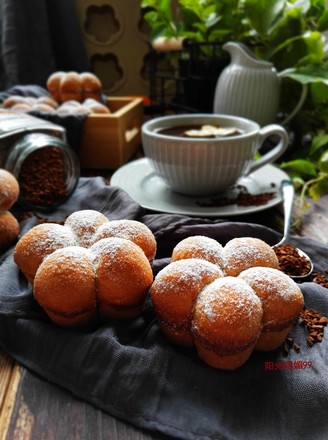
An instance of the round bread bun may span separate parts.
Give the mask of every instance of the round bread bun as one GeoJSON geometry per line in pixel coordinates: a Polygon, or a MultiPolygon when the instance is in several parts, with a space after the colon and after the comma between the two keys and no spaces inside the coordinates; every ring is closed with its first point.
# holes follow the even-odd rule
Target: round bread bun
{"type": "Polygon", "coordinates": [[[94,264],[97,281],[97,296],[99,319],[106,320],[113,318],[126,319],[131,319],[136,317],[141,313],[146,297],[148,290],[152,283],[153,279],[152,269],[148,260],[141,248],[131,241],[121,238],[113,237],[111,238],[105,238],[95,243],[90,249],[94,256],[94,264]]]}
{"type": "Polygon", "coordinates": [[[21,237],[15,247],[14,254],[14,260],[17,265],[31,284],[33,285],[34,278],[38,268],[46,256],[52,253],[56,250],[64,247],[77,245],[76,238],[70,229],[54,223],[43,223],[33,227],[21,237]]]}
{"type": "Polygon", "coordinates": [[[191,333],[191,320],[194,303],[197,297],[203,288],[214,280],[223,276],[223,273],[219,267],[207,261],[201,259],[191,258],[172,262],[160,271],[156,276],[150,290],[151,298],[156,315],[158,323],[162,331],[170,341],[176,344],[184,346],[193,346],[193,337],[191,333]]]}
{"type": "Polygon", "coordinates": [[[0,250],[1,252],[7,249],[10,245],[14,243],[18,236],[20,231],[20,227],[18,222],[16,218],[8,211],[0,211],[0,250]]]}
{"type": "Polygon", "coordinates": [[[77,72],[68,72],[64,74],[60,81],[59,88],[60,98],[60,102],[65,102],[70,100],[74,100],[80,102],[82,101],[82,84],[80,76],[77,72]]]}
{"type": "Polygon", "coordinates": [[[4,108],[11,108],[15,105],[20,104],[25,104],[26,102],[26,97],[18,95],[14,95],[10,96],[3,101],[2,106],[4,108]]]}
{"type": "Polygon", "coordinates": [[[37,103],[33,105],[31,110],[33,111],[37,111],[43,113],[51,114],[55,113],[56,110],[51,106],[44,103],[37,103]]]}
{"type": "Polygon", "coordinates": [[[250,356],[260,335],[262,328],[262,319],[263,313],[261,301],[250,286],[244,280],[233,277],[224,277],[215,280],[201,291],[196,300],[192,321],[192,332],[198,354],[203,361],[214,368],[229,370],[235,370],[244,364],[250,356]]]}
{"type": "Polygon", "coordinates": [[[260,239],[251,237],[240,237],[230,240],[224,247],[223,252],[225,267],[225,275],[236,276],[245,269],[256,266],[270,267],[279,269],[279,261],[274,251],[267,243],[260,239]]]}
{"type": "Polygon", "coordinates": [[[90,325],[96,321],[97,313],[95,292],[96,294],[94,270],[88,250],[78,246],[72,246],[56,250],[45,258],[39,267],[36,273],[33,286],[34,296],[37,301],[44,309],[52,321],[61,326],[75,326],[90,325]]]}
{"type": "Polygon", "coordinates": [[[173,250],[172,255],[172,261],[190,258],[198,258],[203,259],[209,261],[223,269],[224,268],[223,255],[223,249],[222,245],[215,240],[205,236],[197,235],[188,237],[182,240],[177,244],[173,250]]]}
{"type": "Polygon", "coordinates": [[[57,109],[58,107],[58,102],[53,99],[53,98],[45,96],[44,96],[37,98],[36,103],[37,104],[45,104],[53,108],[53,109],[57,109]]]}
{"type": "Polygon", "coordinates": [[[82,86],[82,101],[83,101],[89,98],[92,98],[97,101],[100,101],[101,97],[102,84],[100,80],[95,74],[88,72],[84,72],[80,74],[80,75],[82,86]]]}
{"type": "Polygon", "coordinates": [[[283,343],[304,306],[304,299],[301,291],[298,285],[288,276],[281,271],[276,269],[265,267],[252,267],[240,273],[239,278],[244,280],[251,286],[262,302],[263,312],[263,327],[262,332],[254,348],[261,351],[267,351],[276,349],[283,343]]]}
{"type": "Polygon", "coordinates": [[[156,240],[151,230],[144,224],[138,221],[126,219],[114,220],[103,223],[98,229],[94,236],[93,243],[104,238],[115,237],[125,238],[133,242],[143,250],[148,260],[152,262],[155,257],[157,246],[156,240]]]}
{"type": "Polygon", "coordinates": [[[69,215],[65,221],[64,226],[71,229],[76,238],[79,245],[83,247],[88,247],[94,242],[94,238],[97,231],[100,226],[109,221],[106,216],[99,212],[95,210],[79,210],[69,215]]]}
{"type": "Polygon", "coordinates": [[[18,199],[20,190],[18,181],[14,175],[8,171],[4,169],[0,169],[0,211],[6,211],[10,209],[18,199]]]}
{"type": "Polygon", "coordinates": [[[83,106],[87,108],[93,113],[100,113],[106,114],[110,113],[110,111],[108,107],[96,100],[92,98],[88,98],[83,102],[83,106]]]}
{"type": "Polygon", "coordinates": [[[15,111],[26,112],[32,111],[33,109],[33,105],[28,103],[29,102],[20,102],[22,103],[18,103],[12,106],[11,109],[15,111]]]}
{"type": "Polygon", "coordinates": [[[57,102],[61,102],[60,85],[61,81],[65,74],[65,72],[59,71],[55,72],[48,77],[46,85],[47,89],[49,92],[52,98],[53,99],[57,102]]]}

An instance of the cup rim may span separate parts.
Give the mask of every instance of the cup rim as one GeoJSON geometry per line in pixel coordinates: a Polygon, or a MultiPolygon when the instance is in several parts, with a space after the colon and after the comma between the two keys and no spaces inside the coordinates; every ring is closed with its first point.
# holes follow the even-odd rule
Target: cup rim
{"type": "Polygon", "coordinates": [[[187,114],[171,115],[156,117],[143,123],[142,127],[142,133],[148,136],[151,136],[160,139],[185,140],[189,142],[199,142],[200,140],[215,141],[226,141],[244,138],[253,135],[261,129],[260,125],[256,122],[247,118],[231,115],[203,113],[197,113],[193,114],[187,114]],[[230,122],[238,121],[253,126],[251,130],[241,134],[218,138],[199,137],[195,138],[189,137],[184,139],[180,136],[170,135],[163,134],[154,130],[158,128],[165,128],[172,127],[172,121],[176,121],[175,126],[185,122],[190,124],[190,121],[196,121],[193,123],[202,123],[202,120],[207,120],[203,123],[209,123],[209,120],[218,120],[230,122]]]}

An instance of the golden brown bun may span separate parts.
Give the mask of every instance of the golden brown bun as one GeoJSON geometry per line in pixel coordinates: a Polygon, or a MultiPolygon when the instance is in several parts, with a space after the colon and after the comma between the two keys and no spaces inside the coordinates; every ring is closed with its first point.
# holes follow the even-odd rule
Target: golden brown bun
{"type": "Polygon", "coordinates": [[[103,104],[92,98],[87,98],[83,103],[83,107],[88,108],[91,113],[102,114],[107,114],[111,113],[109,108],[103,104]]]}
{"type": "Polygon", "coordinates": [[[117,237],[128,239],[138,245],[144,252],[148,260],[152,262],[155,257],[157,245],[154,235],[148,227],[142,223],[134,220],[123,219],[121,220],[113,220],[109,222],[106,222],[99,227],[94,237],[93,242],[99,241],[104,238],[117,237]]]}
{"type": "Polygon", "coordinates": [[[236,276],[245,269],[256,266],[271,267],[279,269],[279,261],[274,251],[267,243],[260,239],[251,237],[239,237],[231,240],[224,246],[224,253],[225,271],[226,275],[236,276]]]}
{"type": "Polygon", "coordinates": [[[105,223],[108,223],[108,220],[106,216],[99,212],[94,210],[81,210],[73,213],[66,218],[64,225],[69,228],[70,228],[73,233],[74,234],[79,245],[83,247],[88,247],[94,243],[95,235],[99,227],[105,223]]]}
{"type": "Polygon", "coordinates": [[[36,103],[37,104],[44,104],[53,108],[53,109],[57,109],[58,107],[58,102],[56,101],[52,98],[45,96],[44,96],[37,98],[36,103]]]}
{"type": "Polygon", "coordinates": [[[202,289],[214,280],[223,276],[223,273],[219,267],[207,261],[199,259],[185,259],[171,263],[159,272],[155,278],[150,291],[152,301],[159,325],[164,334],[174,343],[181,345],[188,346],[193,345],[193,338],[191,332],[191,320],[192,312],[195,300],[202,289]]]}
{"type": "Polygon", "coordinates": [[[254,348],[262,329],[262,317],[263,313],[261,301],[250,286],[243,280],[232,277],[223,277],[214,281],[203,289],[196,299],[192,321],[192,331],[197,351],[200,357],[209,365],[215,368],[231,370],[238,368],[246,362],[254,348]]]}
{"type": "Polygon", "coordinates": [[[15,176],[8,171],[4,169],[0,169],[0,211],[5,211],[10,209],[14,204],[17,200],[19,196],[19,190],[20,192],[19,184],[15,176]]]}
{"type": "Polygon", "coordinates": [[[61,79],[59,84],[60,102],[65,102],[71,100],[75,100],[81,103],[82,99],[82,84],[80,76],[77,72],[67,72],[61,79]]]}
{"type": "Polygon", "coordinates": [[[20,227],[18,222],[16,218],[8,211],[0,211],[0,251],[4,251],[6,249],[16,240],[18,236],[20,231],[20,227]]]}
{"type": "Polygon", "coordinates": [[[26,104],[26,97],[18,95],[12,95],[5,99],[2,104],[3,108],[11,108],[15,105],[20,104],[26,104]]]}
{"type": "Polygon", "coordinates": [[[239,277],[245,281],[251,286],[262,302],[263,312],[263,329],[259,339],[255,347],[257,350],[266,351],[276,349],[282,344],[304,306],[304,299],[301,291],[298,285],[288,276],[279,270],[265,267],[255,267],[246,270],[240,273],[239,277]]]}
{"type": "Polygon", "coordinates": [[[58,249],[69,246],[73,246],[77,244],[75,237],[70,229],[54,223],[46,223],[35,226],[22,236],[16,245],[14,252],[14,260],[17,265],[31,284],[33,285],[34,278],[37,270],[45,257],[58,249]]]}
{"type": "Polygon", "coordinates": [[[13,105],[11,109],[15,111],[25,112],[29,112],[33,110],[33,105],[26,102],[27,103],[20,103],[13,105]]]}
{"type": "Polygon", "coordinates": [[[48,77],[47,83],[46,85],[49,92],[52,98],[53,99],[57,102],[61,102],[60,85],[61,81],[65,74],[65,72],[59,71],[55,72],[48,77]]]}
{"type": "Polygon", "coordinates": [[[31,109],[33,111],[38,111],[42,113],[52,114],[55,113],[56,110],[51,106],[44,103],[35,103],[31,109]]]}
{"type": "Polygon", "coordinates": [[[188,258],[198,258],[203,259],[217,265],[222,269],[224,268],[223,255],[223,249],[222,245],[215,240],[205,236],[197,235],[188,237],[182,240],[177,244],[173,250],[172,255],[172,261],[175,261],[188,258]]]}
{"type": "Polygon", "coordinates": [[[92,73],[88,72],[84,72],[80,74],[80,75],[82,86],[82,101],[83,101],[89,98],[95,99],[96,101],[100,101],[101,97],[102,84],[98,77],[92,73]]]}
{"type": "Polygon", "coordinates": [[[95,278],[94,269],[87,250],[78,246],[72,246],[56,250],[45,258],[38,269],[35,276],[33,288],[35,298],[54,322],[63,326],[67,325],[72,326],[89,324],[96,320],[97,313],[96,306],[96,299],[95,278]]]}
{"type": "Polygon", "coordinates": [[[149,262],[141,248],[131,241],[121,238],[114,237],[102,239],[90,247],[90,252],[94,254],[94,264],[97,282],[97,292],[98,310],[100,319],[105,320],[112,318],[129,319],[134,318],[140,314],[146,298],[147,292],[153,280],[153,273],[149,262]]]}

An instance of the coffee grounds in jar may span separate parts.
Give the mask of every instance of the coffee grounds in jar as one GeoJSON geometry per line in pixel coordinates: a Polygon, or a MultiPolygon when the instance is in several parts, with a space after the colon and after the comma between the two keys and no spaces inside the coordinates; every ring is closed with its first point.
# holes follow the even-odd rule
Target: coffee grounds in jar
{"type": "Polygon", "coordinates": [[[55,206],[68,196],[68,191],[65,179],[65,167],[64,160],[60,151],[54,147],[46,147],[33,152],[26,158],[21,167],[18,178],[21,196],[25,201],[31,204],[46,207],[55,206]]]}

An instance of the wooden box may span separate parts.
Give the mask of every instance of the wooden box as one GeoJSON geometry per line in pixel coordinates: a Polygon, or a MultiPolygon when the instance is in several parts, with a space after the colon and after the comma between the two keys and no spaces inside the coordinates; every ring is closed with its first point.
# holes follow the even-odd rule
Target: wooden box
{"type": "Polygon", "coordinates": [[[112,113],[108,114],[92,114],[87,117],[84,122],[83,129],[79,151],[79,156],[81,168],[110,169],[115,169],[127,162],[136,151],[141,144],[141,126],[143,122],[143,98],[119,97],[107,98],[107,105],[112,113]]]}

